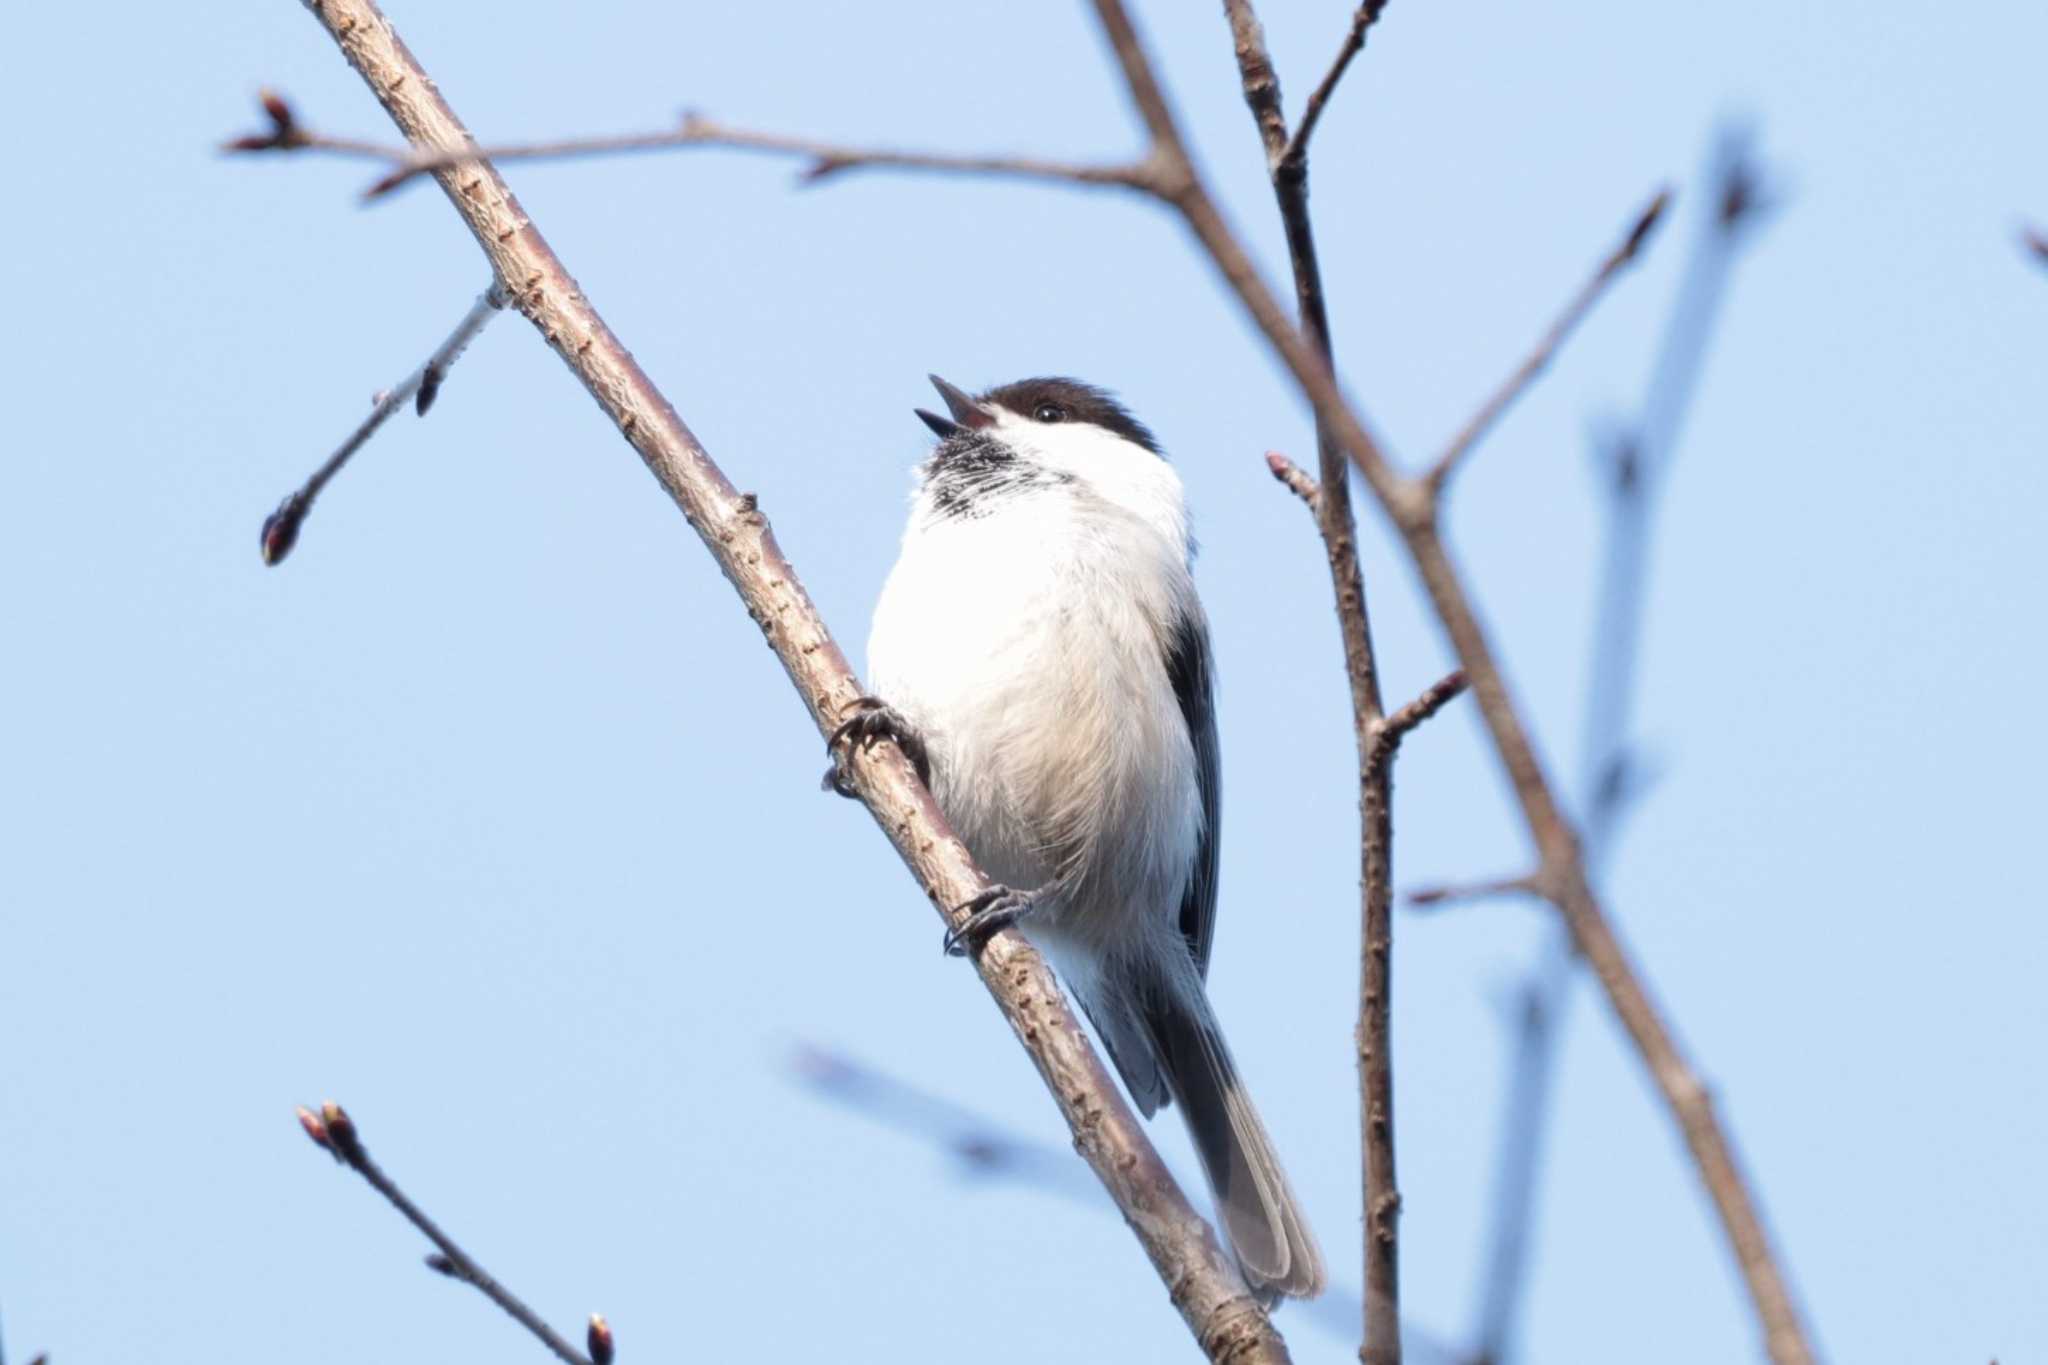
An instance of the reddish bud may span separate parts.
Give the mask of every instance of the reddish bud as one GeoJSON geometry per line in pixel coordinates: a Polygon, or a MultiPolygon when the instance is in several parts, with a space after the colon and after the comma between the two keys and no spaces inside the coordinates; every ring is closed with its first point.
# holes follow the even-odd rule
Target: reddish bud
{"type": "Polygon", "coordinates": [[[365,1153],[353,1120],[338,1103],[330,1101],[323,1103],[320,1115],[332,1149],[345,1161],[352,1165],[358,1164],[364,1159],[365,1153]]]}
{"type": "Polygon", "coordinates": [[[296,1114],[302,1128],[310,1139],[323,1150],[333,1153],[333,1148],[325,1126],[320,1117],[302,1106],[297,1108],[296,1114]]]}
{"type": "Polygon", "coordinates": [[[588,1352],[593,1365],[611,1365],[615,1355],[615,1343],[612,1331],[606,1319],[600,1313],[591,1313],[587,1334],[588,1352]]]}
{"type": "Polygon", "coordinates": [[[424,1256],[424,1263],[430,1269],[440,1274],[457,1279],[464,1278],[452,1260],[444,1254],[437,1252],[424,1256]]]}
{"type": "Polygon", "coordinates": [[[265,566],[275,566],[287,556],[294,546],[310,502],[303,489],[287,496],[263,523],[259,543],[260,552],[265,566]]]}
{"type": "Polygon", "coordinates": [[[258,100],[265,113],[270,119],[280,139],[292,132],[296,126],[294,114],[287,101],[275,90],[265,88],[258,91],[258,100]]]}
{"type": "Polygon", "coordinates": [[[415,409],[418,416],[425,416],[438,394],[444,379],[444,372],[439,365],[429,364],[424,371],[415,397],[415,409]]]}

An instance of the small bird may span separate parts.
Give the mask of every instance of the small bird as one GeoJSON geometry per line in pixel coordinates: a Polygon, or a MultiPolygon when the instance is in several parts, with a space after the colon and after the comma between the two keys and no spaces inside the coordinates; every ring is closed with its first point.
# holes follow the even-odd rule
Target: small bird
{"type": "Polygon", "coordinates": [[[1264,1300],[1314,1296],[1325,1285],[1322,1258],[1238,1075],[1203,988],[1215,931],[1220,783],[1208,626],[1191,577],[1192,542],[1182,485],[1150,431],[1103,390],[1068,378],[1023,379],[974,397],[933,376],[950,416],[917,410],[940,442],[923,466],[899,557],[877,605],[869,645],[871,696],[834,738],[835,765],[885,734],[897,740],[924,776],[943,812],[998,888],[974,902],[966,927],[947,942],[977,949],[996,930],[1014,923],[1046,953],[1099,1032],[1133,1100],[1147,1117],[1178,1102],[1204,1166],[1224,1231],[1248,1283],[1264,1300]]]}

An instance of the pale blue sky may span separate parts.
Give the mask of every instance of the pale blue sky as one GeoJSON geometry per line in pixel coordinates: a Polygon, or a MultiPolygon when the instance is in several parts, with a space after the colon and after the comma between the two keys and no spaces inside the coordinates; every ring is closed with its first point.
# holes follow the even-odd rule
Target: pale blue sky
{"type": "MultiPolygon", "coordinates": [[[[452,375],[430,420],[399,417],[326,497],[288,566],[258,564],[259,519],[454,322],[486,279],[480,255],[433,191],[360,210],[361,164],[220,159],[268,82],[323,130],[386,137],[389,127],[314,21],[284,0],[261,6],[28,6],[12,17],[0,108],[15,133],[5,236],[10,482],[0,505],[0,586],[13,645],[0,687],[0,1304],[11,1350],[71,1362],[540,1358],[476,1296],[419,1268],[419,1238],[298,1135],[292,1105],[341,1098],[391,1168],[556,1323],[605,1309],[630,1359],[1187,1359],[1190,1349],[1152,1273],[1114,1216],[1032,1189],[963,1182],[945,1159],[790,1082],[788,1050],[821,1040],[1058,1146],[1065,1138],[1026,1061],[866,816],[816,792],[821,749],[771,656],[679,516],[525,323],[499,320],[452,375]]],[[[2048,218],[2041,7],[1402,4],[1389,11],[1320,133],[1314,188],[1343,374],[1399,451],[1423,459],[1516,358],[1657,182],[1695,183],[1716,120],[1747,113],[1785,200],[1740,270],[1670,485],[1655,560],[1638,730],[1664,775],[1626,830],[1612,873],[1618,918],[1722,1102],[1824,1350],[1837,1361],[2026,1360],[2048,1351],[2039,833],[2048,730],[2027,680],[2040,672],[2048,276],[2013,247],[2018,221],[2048,218]]],[[[509,179],[598,306],[740,486],[755,491],[827,618],[855,657],[899,531],[929,369],[969,386],[1062,371],[1116,387],[1162,437],[1191,489],[1219,658],[1227,808],[1215,998],[1341,1284],[1357,1284],[1352,759],[1320,550],[1261,454],[1310,451],[1306,412],[1166,218],[1119,196],[874,176],[798,193],[784,164],[704,153],[511,169],[509,179]]],[[[457,110],[486,139],[656,126],[687,106],[746,124],[851,140],[1117,156],[1137,137],[1083,7],[501,6],[445,1],[392,13],[457,110]]],[[[1671,1130],[1601,1008],[1582,992],[1568,1049],[1526,1329],[1531,1362],[1754,1359],[1748,1310],[1671,1130]]],[[[1597,532],[1586,433],[1637,396],[1701,205],[1682,196],[1673,225],[1459,482],[1451,533],[1560,775],[1576,754],[1597,532]]],[[[1539,936],[1539,911],[1504,905],[1398,924],[1396,1017],[1406,1305],[1421,1329],[1456,1340],[1476,1299],[1505,1045],[1499,1002],[1539,936]]],[[[1525,845],[1467,703],[1415,739],[1399,771],[1400,883],[1515,871],[1525,845]]],[[[1219,192],[1271,271],[1284,259],[1218,13],[1151,3],[1139,15],[1219,192]]],[[[1410,576],[1373,522],[1366,558],[1389,686],[1406,695],[1447,666],[1410,576]]],[[[1294,109],[1347,22],[1339,3],[1265,9],[1294,109]]],[[[1354,1343],[1287,1309],[1298,1360],[1344,1360],[1354,1343]]]]}

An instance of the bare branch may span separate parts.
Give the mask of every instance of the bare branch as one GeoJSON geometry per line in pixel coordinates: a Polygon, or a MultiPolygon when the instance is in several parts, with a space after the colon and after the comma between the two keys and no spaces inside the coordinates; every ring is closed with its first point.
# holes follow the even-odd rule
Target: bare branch
{"type": "MultiPolygon", "coordinates": [[[[606,325],[491,165],[462,163],[434,172],[512,300],[582,382],[679,507],[734,586],[788,673],[822,737],[833,733],[863,691],[777,543],[755,499],[734,487],[606,325]]],[[[1089,1042],[1048,968],[1021,934],[998,932],[973,963],[1060,1107],[1077,1145],[1144,1247],[1189,1329],[1210,1358],[1239,1365],[1287,1360],[1286,1346],[1210,1229],[1177,1185],[1089,1042]]],[[[896,745],[884,739],[865,762],[851,765],[850,782],[951,928],[962,925],[965,905],[989,885],[896,745]]],[[[371,0],[305,0],[411,144],[430,152],[473,153],[473,140],[371,0]]]]}
{"type": "Polygon", "coordinates": [[[1554,356],[1612,282],[1633,261],[1667,209],[1672,194],[1668,188],[1658,191],[1614,250],[1608,254],[1538,342],[1534,349],[1452,440],[1425,477],[1432,490],[1440,492],[1461,460],[1472,450],[1506,410],[1550,364],[1554,356]]]}
{"type": "Polygon", "coordinates": [[[1379,721],[1372,728],[1366,767],[1369,774],[1376,776],[1388,767],[1404,738],[1467,689],[1467,679],[1462,670],[1454,670],[1431,686],[1401,709],[1379,721]]]}
{"type": "MultiPolygon", "coordinates": [[[[1356,552],[1356,531],[1345,452],[1327,415],[1317,411],[1318,483],[1277,453],[1267,455],[1272,473],[1305,501],[1316,521],[1326,554],[1349,685],[1360,794],[1360,939],[1359,1008],[1355,1037],[1359,1082],[1364,1280],[1360,1356],[1365,1365],[1399,1365],[1402,1352],[1398,1266],[1398,1218],[1401,1205],[1396,1174],[1391,1032],[1392,837],[1389,750],[1379,755],[1376,737],[1383,722],[1383,707],[1365,590],[1356,552]]],[[[1289,138],[1277,78],[1251,0],[1224,0],[1243,92],[1266,151],[1268,171],[1288,248],[1300,328],[1325,368],[1332,364],[1333,344],[1307,194],[1306,130],[1289,138]]],[[[1311,103],[1309,122],[1327,99],[1385,0],[1369,0],[1354,17],[1351,37],[1311,103]]]]}
{"type": "Polygon", "coordinates": [[[1232,32],[1235,56],[1240,72],[1243,97],[1251,111],[1266,153],[1269,174],[1276,171],[1287,149],[1289,137],[1277,74],[1273,68],[1263,28],[1249,0],[1224,0],[1225,15],[1232,32]]]}
{"type": "Polygon", "coordinates": [[[957,155],[847,146],[734,127],[688,112],[678,128],[650,133],[600,136],[430,153],[399,154],[395,168],[365,189],[364,199],[375,199],[396,190],[420,175],[479,160],[556,159],[698,147],[757,151],[800,158],[810,163],[799,175],[804,182],[815,182],[852,169],[886,169],[1060,181],[1088,185],[1145,188],[1148,169],[1141,164],[1089,164],[1000,155],[957,155]]]}
{"type": "Polygon", "coordinates": [[[1355,12],[1345,39],[1326,74],[1308,98],[1299,126],[1287,143],[1279,159],[1282,166],[1300,166],[1305,159],[1309,142],[1326,106],[1353,59],[1364,46],[1367,31],[1378,19],[1388,0],[1366,0],[1355,12]]]}
{"type": "Polygon", "coordinates": [[[594,1364],[547,1325],[528,1305],[498,1282],[444,1232],[369,1156],[354,1121],[338,1103],[326,1102],[318,1114],[302,1107],[296,1113],[307,1136],[341,1163],[355,1172],[438,1248],[438,1256],[427,1258],[430,1268],[472,1285],[569,1365],[594,1364]]]}
{"type": "Polygon", "coordinates": [[[482,293],[452,333],[419,368],[376,398],[371,413],[302,486],[287,496],[265,520],[258,545],[265,565],[277,565],[290,553],[318,494],[392,414],[412,398],[418,415],[425,416],[435,400],[449,368],[495,313],[505,307],[506,297],[496,280],[482,293]]]}
{"type": "Polygon", "coordinates": [[[356,139],[333,137],[313,132],[302,125],[288,101],[275,90],[265,89],[258,93],[258,103],[271,123],[269,129],[263,132],[239,136],[222,143],[220,150],[229,153],[290,152],[313,151],[356,158],[388,159],[405,154],[387,144],[356,139]]]}
{"type": "Polygon", "coordinates": [[[1412,908],[1443,908],[1484,899],[1514,896],[1545,896],[1539,875],[1532,873],[1515,877],[1494,879],[1472,883],[1443,884],[1411,890],[1405,898],[1412,908]]]}
{"type": "Polygon", "coordinates": [[[265,91],[263,104],[274,120],[272,132],[231,139],[222,149],[231,152],[310,151],[387,160],[393,167],[363,190],[365,201],[382,199],[425,175],[487,161],[571,159],[696,148],[753,151],[793,157],[807,162],[798,179],[809,184],[852,170],[881,169],[1052,181],[1143,190],[1151,187],[1151,168],[1143,163],[1075,163],[1006,155],[950,154],[852,146],[735,127],[687,112],[677,127],[649,132],[562,138],[529,143],[447,149],[423,149],[322,135],[304,128],[283,98],[265,91]]]}

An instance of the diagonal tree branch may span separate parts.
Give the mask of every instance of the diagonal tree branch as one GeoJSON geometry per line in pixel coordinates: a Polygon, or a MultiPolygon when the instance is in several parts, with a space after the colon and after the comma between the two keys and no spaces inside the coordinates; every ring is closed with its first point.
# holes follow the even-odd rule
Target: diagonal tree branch
{"type": "MultiPolygon", "coordinates": [[[[534,1336],[567,1365],[595,1365],[556,1332],[518,1296],[505,1288],[440,1228],[369,1155],[351,1117],[338,1103],[326,1102],[318,1114],[303,1107],[297,1111],[301,1127],[315,1144],[352,1170],[437,1247],[437,1253],[426,1259],[430,1269],[471,1285],[534,1336]]],[[[592,1341],[595,1345],[603,1319],[593,1314],[592,1341]]],[[[608,1326],[601,1333],[608,1346],[610,1338],[608,1326]]]]}
{"type": "Polygon", "coordinates": [[[1636,219],[1620,243],[1604,259],[1518,367],[1484,403],[1457,434],[1425,476],[1430,487],[1439,494],[1460,463],[1497,422],[1502,415],[1550,364],[1551,360],[1610,285],[1638,255],[1670,203],[1670,190],[1660,190],[1636,219]]]}
{"type": "MultiPolygon", "coordinates": [[[[1366,0],[1354,13],[1347,35],[1327,72],[1306,101],[1300,123],[1281,151],[1279,160],[1282,165],[1301,163],[1305,160],[1308,144],[1332,95],[1353,60],[1364,47],[1367,30],[1378,20],[1387,0],[1366,0]]],[[[1226,0],[1226,9],[1236,29],[1236,10],[1244,7],[1226,0]]]]}
{"type": "Polygon", "coordinates": [[[418,369],[376,399],[371,413],[327,460],[264,521],[258,546],[265,564],[275,566],[291,552],[317,496],[394,412],[411,399],[419,416],[425,416],[436,399],[449,368],[507,300],[495,279],[482,293],[452,333],[418,369]]]}
{"type": "MultiPolygon", "coordinates": [[[[511,301],[570,367],[676,503],[739,593],[823,735],[829,735],[861,692],[857,680],[776,542],[753,496],[739,494],[596,312],[492,167],[484,164],[444,168],[434,175],[482,248],[511,301]]],[[[998,932],[976,960],[977,970],[1062,1109],[1078,1148],[1138,1236],[1188,1327],[1211,1360],[1233,1362],[1286,1361],[1286,1346],[1244,1284],[1210,1228],[1189,1204],[1091,1047],[1045,964],[1019,934],[998,932]]],[[[853,786],[952,928],[964,918],[961,907],[988,885],[895,745],[885,742],[851,768],[853,786]]],[[[372,0],[305,0],[410,143],[431,150],[471,149],[474,143],[372,0]]]]}
{"type": "MultiPolygon", "coordinates": [[[[1350,692],[1360,807],[1360,946],[1359,1005],[1354,1040],[1359,1080],[1364,1295],[1359,1356],[1364,1365],[1400,1365],[1402,1347],[1398,1265],[1399,1192],[1396,1166],[1391,1038],[1392,831],[1391,816],[1391,742],[1381,749],[1385,717],[1364,586],[1356,549],[1357,531],[1345,453],[1329,421],[1317,413],[1318,480],[1312,481],[1282,456],[1268,455],[1269,469],[1308,503],[1325,549],[1350,692]]],[[[1261,139],[1289,254],[1301,331],[1325,366],[1332,364],[1332,338],[1308,200],[1307,143],[1317,120],[1385,2],[1370,0],[1357,10],[1337,58],[1309,101],[1300,128],[1290,137],[1277,74],[1252,0],[1224,0],[1243,95],[1261,139]]]]}

